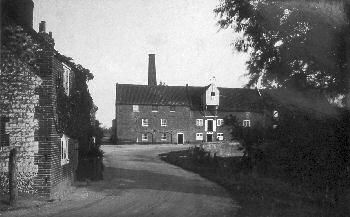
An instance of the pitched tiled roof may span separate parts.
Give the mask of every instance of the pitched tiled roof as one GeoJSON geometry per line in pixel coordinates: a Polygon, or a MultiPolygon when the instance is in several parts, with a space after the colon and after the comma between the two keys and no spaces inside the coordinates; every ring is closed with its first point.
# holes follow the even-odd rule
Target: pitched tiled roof
{"type": "Polygon", "coordinates": [[[119,104],[126,104],[149,105],[174,105],[189,106],[189,103],[186,92],[186,86],[152,86],[144,85],[122,84],[116,84],[116,102],[119,104]]]}
{"type": "MultiPolygon", "coordinates": [[[[184,86],[152,86],[144,85],[122,84],[116,84],[116,103],[121,104],[158,105],[173,105],[190,106],[192,110],[202,110],[202,101],[201,97],[204,92],[206,87],[184,86]]],[[[239,88],[219,88],[220,94],[220,104],[218,109],[222,111],[262,111],[262,105],[261,98],[256,90],[239,88]]]]}

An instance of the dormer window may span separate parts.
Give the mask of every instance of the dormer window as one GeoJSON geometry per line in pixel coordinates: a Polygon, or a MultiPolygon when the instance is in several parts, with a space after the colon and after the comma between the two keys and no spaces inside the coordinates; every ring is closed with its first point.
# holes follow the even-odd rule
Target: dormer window
{"type": "Polygon", "coordinates": [[[219,99],[220,93],[219,89],[214,85],[216,84],[212,84],[208,86],[203,94],[202,102],[206,109],[206,106],[219,106],[219,99]]]}
{"type": "Polygon", "coordinates": [[[70,67],[66,66],[68,65],[63,64],[63,71],[64,69],[63,76],[63,84],[64,92],[65,92],[68,97],[70,93],[70,77],[71,71],[70,67]]]}

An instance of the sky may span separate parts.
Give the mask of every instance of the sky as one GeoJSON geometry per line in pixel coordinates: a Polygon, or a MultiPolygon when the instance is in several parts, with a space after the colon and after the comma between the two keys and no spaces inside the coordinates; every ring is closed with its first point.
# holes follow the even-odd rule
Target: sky
{"type": "Polygon", "coordinates": [[[215,76],[217,85],[223,87],[241,87],[248,81],[245,76],[247,55],[235,52],[232,43],[237,36],[232,29],[220,30],[217,24],[218,17],[213,13],[213,9],[219,4],[219,0],[96,0],[34,0],[34,29],[38,30],[39,21],[46,21],[46,31],[52,31],[56,50],[65,55],[73,58],[74,62],[80,64],[91,71],[94,75],[94,79],[89,82],[89,88],[95,104],[99,107],[96,116],[104,127],[110,127],[115,113],[115,84],[147,84],[148,54],[152,53],[156,54],[157,82],[163,81],[168,85],[182,85],[203,86],[208,84],[211,78],[215,76]]]}

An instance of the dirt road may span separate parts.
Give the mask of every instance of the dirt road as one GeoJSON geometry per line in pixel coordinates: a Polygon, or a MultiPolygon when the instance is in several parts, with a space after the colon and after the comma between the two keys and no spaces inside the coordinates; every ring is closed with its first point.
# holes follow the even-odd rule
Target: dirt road
{"type": "Polygon", "coordinates": [[[130,146],[102,146],[105,153],[104,166],[104,180],[99,182],[89,184],[88,186],[78,187],[67,199],[42,206],[29,209],[14,211],[2,214],[1,216],[52,216],[57,217],[72,216],[85,217],[140,216],[144,217],[149,216],[171,217],[208,216],[235,216],[238,206],[223,188],[197,175],[161,161],[157,154],[181,149],[186,147],[182,146],[166,145],[159,146],[155,145],[148,146],[132,145],[130,146]]]}

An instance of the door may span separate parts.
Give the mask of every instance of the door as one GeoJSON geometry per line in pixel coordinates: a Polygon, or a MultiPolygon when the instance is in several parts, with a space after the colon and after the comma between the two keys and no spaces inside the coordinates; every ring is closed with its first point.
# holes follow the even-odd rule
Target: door
{"type": "Polygon", "coordinates": [[[181,133],[178,134],[178,140],[177,138],[178,144],[183,144],[184,142],[184,135],[181,133]]]}
{"type": "Polygon", "coordinates": [[[212,142],[213,140],[213,134],[207,134],[207,142],[212,142]]]}
{"type": "Polygon", "coordinates": [[[208,125],[208,131],[211,132],[213,131],[213,120],[209,120],[207,121],[208,125]]]}

